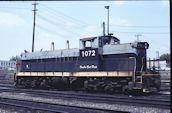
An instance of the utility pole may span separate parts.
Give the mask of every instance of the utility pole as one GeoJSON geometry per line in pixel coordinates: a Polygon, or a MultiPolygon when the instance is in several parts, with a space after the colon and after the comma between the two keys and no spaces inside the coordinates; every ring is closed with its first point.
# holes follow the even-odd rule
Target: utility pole
{"type": "Polygon", "coordinates": [[[35,3],[31,5],[34,5],[34,10],[32,10],[34,13],[33,28],[33,33],[32,46],[32,52],[34,52],[34,44],[35,32],[35,24],[36,14],[37,8],[36,10],[36,5],[37,5],[39,4],[35,2],[35,3]]]}
{"type": "Polygon", "coordinates": [[[103,36],[105,36],[105,22],[103,22],[103,36]]]}
{"type": "Polygon", "coordinates": [[[159,51],[156,51],[156,59],[159,59],[159,51]]]}
{"type": "Polygon", "coordinates": [[[111,6],[106,6],[104,7],[108,10],[107,19],[107,35],[109,35],[109,7],[111,6]]]}
{"type": "Polygon", "coordinates": [[[55,42],[51,42],[51,50],[54,51],[55,50],[54,43],[55,42]]]}
{"type": "Polygon", "coordinates": [[[160,66],[159,59],[160,61],[159,56],[159,51],[156,51],[156,59],[158,62],[158,69],[160,69],[160,66]]]}
{"type": "Polygon", "coordinates": [[[69,49],[70,48],[69,45],[69,40],[67,40],[66,43],[66,48],[69,49]]]}
{"type": "Polygon", "coordinates": [[[141,34],[137,34],[135,35],[137,38],[137,42],[139,42],[139,36],[143,36],[141,34]]]}

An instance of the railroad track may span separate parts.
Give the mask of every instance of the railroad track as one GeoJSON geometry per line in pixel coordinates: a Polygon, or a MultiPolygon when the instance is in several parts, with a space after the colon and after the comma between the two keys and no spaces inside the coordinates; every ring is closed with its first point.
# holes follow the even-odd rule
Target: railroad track
{"type": "Polygon", "coordinates": [[[34,111],[49,112],[64,113],[68,113],[68,112],[57,110],[59,109],[52,109],[44,107],[42,107],[37,105],[36,107],[32,105],[28,104],[27,103],[24,99],[22,103],[22,100],[13,99],[5,98],[0,97],[0,104],[3,105],[11,106],[15,107],[19,107],[21,109],[28,109],[33,111],[34,109],[34,111]]]}
{"type": "Polygon", "coordinates": [[[99,108],[85,107],[72,105],[68,105],[55,103],[43,102],[31,100],[21,99],[17,99],[4,97],[0,97],[0,104],[8,105],[17,107],[30,109],[35,110],[39,110],[43,112],[47,112],[64,113],[85,113],[89,112],[94,113],[101,113],[99,112],[104,113],[102,112],[107,113],[105,112],[111,113],[109,112],[116,113],[129,113],[131,112],[124,111],[114,110],[99,108]],[[64,110],[59,110],[59,109],[63,109],[64,110]]]}
{"type": "Polygon", "coordinates": [[[171,71],[160,71],[161,79],[161,85],[160,90],[163,92],[170,92],[171,86],[170,88],[171,81],[170,77],[171,79],[170,72],[171,71]]]}
{"type": "Polygon", "coordinates": [[[150,96],[135,96],[119,95],[121,94],[115,95],[110,95],[94,94],[82,93],[74,92],[66,91],[68,92],[62,91],[56,91],[38,90],[20,89],[14,89],[6,88],[8,89],[2,88],[4,89],[0,89],[0,92],[9,92],[26,93],[32,95],[40,96],[43,97],[47,98],[47,97],[55,99],[64,99],[71,100],[75,99],[76,100],[87,101],[96,103],[100,103],[117,104],[132,105],[137,106],[154,107],[158,108],[162,108],[169,109],[170,107],[170,95],[161,96],[154,96],[156,95],[150,96]]]}

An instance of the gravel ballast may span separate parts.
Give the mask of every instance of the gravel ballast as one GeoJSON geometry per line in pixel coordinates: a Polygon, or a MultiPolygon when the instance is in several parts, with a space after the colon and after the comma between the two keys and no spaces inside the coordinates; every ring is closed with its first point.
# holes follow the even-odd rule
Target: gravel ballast
{"type": "MultiPolygon", "coordinates": [[[[0,97],[10,98],[17,99],[33,100],[34,101],[45,102],[57,104],[69,105],[76,106],[88,107],[95,108],[108,109],[113,110],[126,111],[140,113],[170,113],[170,110],[166,109],[155,108],[151,107],[141,107],[130,105],[132,106],[126,105],[113,104],[101,103],[97,103],[93,102],[95,103],[85,101],[77,100],[72,100],[68,101],[70,100],[60,99],[54,99],[46,98],[35,96],[34,97],[28,94],[24,93],[16,93],[12,92],[14,93],[8,92],[2,92],[1,94],[0,92],[0,97]]],[[[2,109],[2,112],[0,109],[0,112],[4,113],[4,109],[2,109]]]]}

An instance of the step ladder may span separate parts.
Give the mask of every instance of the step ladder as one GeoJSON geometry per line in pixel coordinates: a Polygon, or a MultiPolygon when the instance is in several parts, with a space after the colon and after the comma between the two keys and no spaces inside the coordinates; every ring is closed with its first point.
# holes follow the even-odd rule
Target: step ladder
{"type": "Polygon", "coordinates": [[[139,74],[138,75],[138,71],[136,75],[135,74],[135,78],[134,85],[135,83],[134,88],[135,89],[142,89],[142,85],[143,81],[142,83],[142,77],[141,73],[139,74]]]}
{"type": "Polygon", "coordinates": [[[134,64],[135,66],[134,67],[132,79],[133,79],[133,89],[138,89],[139,90],[143,88],[143,80],[141,79],[143,79],[142,75],[143,67],[143,59],[142,62],[142,66],[140,71],[136,71],[136,58],[135,57],[131,57],[134,59],[134,64]]]}

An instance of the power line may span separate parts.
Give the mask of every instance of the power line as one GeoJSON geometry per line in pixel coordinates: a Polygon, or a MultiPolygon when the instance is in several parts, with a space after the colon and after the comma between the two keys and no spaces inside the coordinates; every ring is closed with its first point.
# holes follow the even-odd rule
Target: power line
{"type": "Polygon", "coordinates": [[[63,19],[58,17],[60,16],[55,13],[51,11],[47,10],[45,10],[49,13],[45,13],[45,11],[38,11],[43,13],[40,15],[43,15],[52,16],[50,17],[56,20],[57,23],[57,21],[61,23],[58,23],[62,25],[62,21],[63,22],[63,26],[67,25],[68,23],[72,23],[72,26],[71,24],[72,28],[73,30],[73,28],[79,30],[77,29],[81,29],[86,26],[80,25],[78,23],[69,21],[69,20],[63,18],[63,19]],[[65,24],[64,25],[64,23],[65,23],[65,24]]]}
{"type": "Polygon", "coordinates": [[[56,32],[46,28],[38,24],[36,24],[36,27],[51,34],[57,34],[61,36],[62,37],[63,37],[65,36],[56,32]]]}
{"type": "Polygon", "coordinates": [[[50,10],[56,13],[56,14],[60,14],[64,17],[66,18],[66,16],[68,20],[69,19],[78,23],[82,24],[82,26],[86,26],[87,24],[87,23],[73,17],[67,15],[61,12],[47,6],[43,4],[40,4],[43,6],[49,10],[50,10]]]}
{"type": "Polygon", "coordinates": [[[169,26],[135,26],[123,25],[111,25],[109,26],[116,27],[129,27],[142,28],[169,28],[169,26]]]}
{"type": "MultiPolygon", "coordinates": [[[[45,9],[46,7],[46,11],[51,12],[50,14],[52,14],[52,13],[57,16],[58,18],[59,16],[59,14],[63,16],[64,18],[65,16],[65,19],[69,19],[78,23],[78,22],[83,25],[86,26],[84,22],[77,21],[79,20],[72,17],[60,12],[60,11],[55,10],[43,4],[40,5],[44,6],[45,9]]],[[[127,25],[129,26],[117,25],[111,25],[109,26],[118,27],[126,27],[141,28],[166,28],[170,26],[140,26],[142,25],[138,26],[131,26],[127,25]]],[[[140,33],[143,34],[170,34],[167,32],[142,32],[144,33],[140,33]]],[[[127,32],[119,31],[115,31],[113,32],[124,33],[131,33],[135,34],[139,32],[127,32]]],[[[47,21],[47,19],[43,18],[41,19],[43,19],[47,21]]],[[[61,25],[63,24],[59,23],[57,24],[61,25]]],[[[56,22],[50,22],[53,23],[58,23],[56,22]]],[[[62,20],[63,22],[64,20],[64,19],[62,20]]],[[[76,26],[75,27],[76,29],[76,26]]]]}
{"type": "Polygon", "coordinates": [[[58,18],[59,16],[55,14],[53,14],[55,13],[47,10],[45,10],[49,13],[45,13],[45,11],[39,11],[40,13],[38,14],[42,15],[51,16],[51,18],[55,19],[56,21],[59,20],[61,22],[68,22],[63,19],[58,18]]]}
{"type": "MultiPolygon", "coordinates": [[[[56,26],[57,27],[60,25],[64,25],[60,23],[58,23],[47,18],[39,14],[38,13],[38,17],[43,20],[47,22],[52,25],[56,26]]],[[[59,27],[66,30],[75,35],[81,35],[79,34],[77,33],[79,32],[75,32],[74,34],[74,32],[70,30],[65,28],[66,27],[59,27]]]]}
{"type": "Polygon", "coordinates": [[[47,18],[39,14],[37,14],[39,18],[45,21],[54,25],[56,24],[60,25],[64,25],[62,23],[58,23],[47,18]]]}
{"type": "MultiPolygon", "coordinates": [[[[61,23],[56,20],[57,21],[51,20],[50,19],[43,16],[39,14],[37,14],[38,18],[39,18],[45,21],[45,22],[49,22],[48,23],[53,25],[54,26],[58,27],[60,26],[59,25],[63,27],[60,27],[61,29],[65,29],[66,32],[66,30],[70,32],[69,35],[71,33],[75,35],[80,35],[81,36],[84,34],[77,34],[82,32],[75,32],[75,33],[69,29],[65,27],[64,26],[64,25],[61,21],[61,23]]],[[[74,29],[73,28],[77,29],[78,30],[83,30],[81,28],[84,28],[80,26],[80,29],[79,27],[75,26],[73,26],[72,29],[73,31],[74,29]]],[[[53,19],[55,18],[50,18],[53,19]]],[[[39,10],[39,12],[40,12],[40,11],[39,10]]],[[[88,32],[87,33],[88,35],[88,32]]]]}
{"type": "Polygon", "coordinates": [[[171,34],[168,32],[128,32],[124,31],[126,32],[120,31],[112,31],[110,32],[119,33],[127,33],[125,34],[130,33],[128,34],[132,33],[131,34],[133,33],[134,34],[138,33],[143,34],[171,34]]]}
{"type": "MultiPolygon", "coordinates": [[[[59,22],[59,24],[64,26],[65,24],[64,23],[70,22],[68,21],[67,20],[58,18],[60,16],[55,13],[47,10],[45,10],[51,13],[45,13],[45,11],[40,11],[38,12],[42,12],[44,13],[39,15],[44,15],[51,16],[51,18],[55,19],[57,23],[57,20],[61,22],[60,24],[59,22]],[[63,25],[62,23],[63,21],[63,25]]],[[[78,26],[78,24],[74,24],[73,26],[72,24],[72,28],[79,29],[83,28],[83,26],[78,26]]],[[[72,21],[72,23],[73,23],[73,22],[72,21]]]]}
{"type": "Polygon", "coordinates": [[[18,7],[0,7],[1,8],[14,9],[28,9],[30,8],[18,7]]]}

